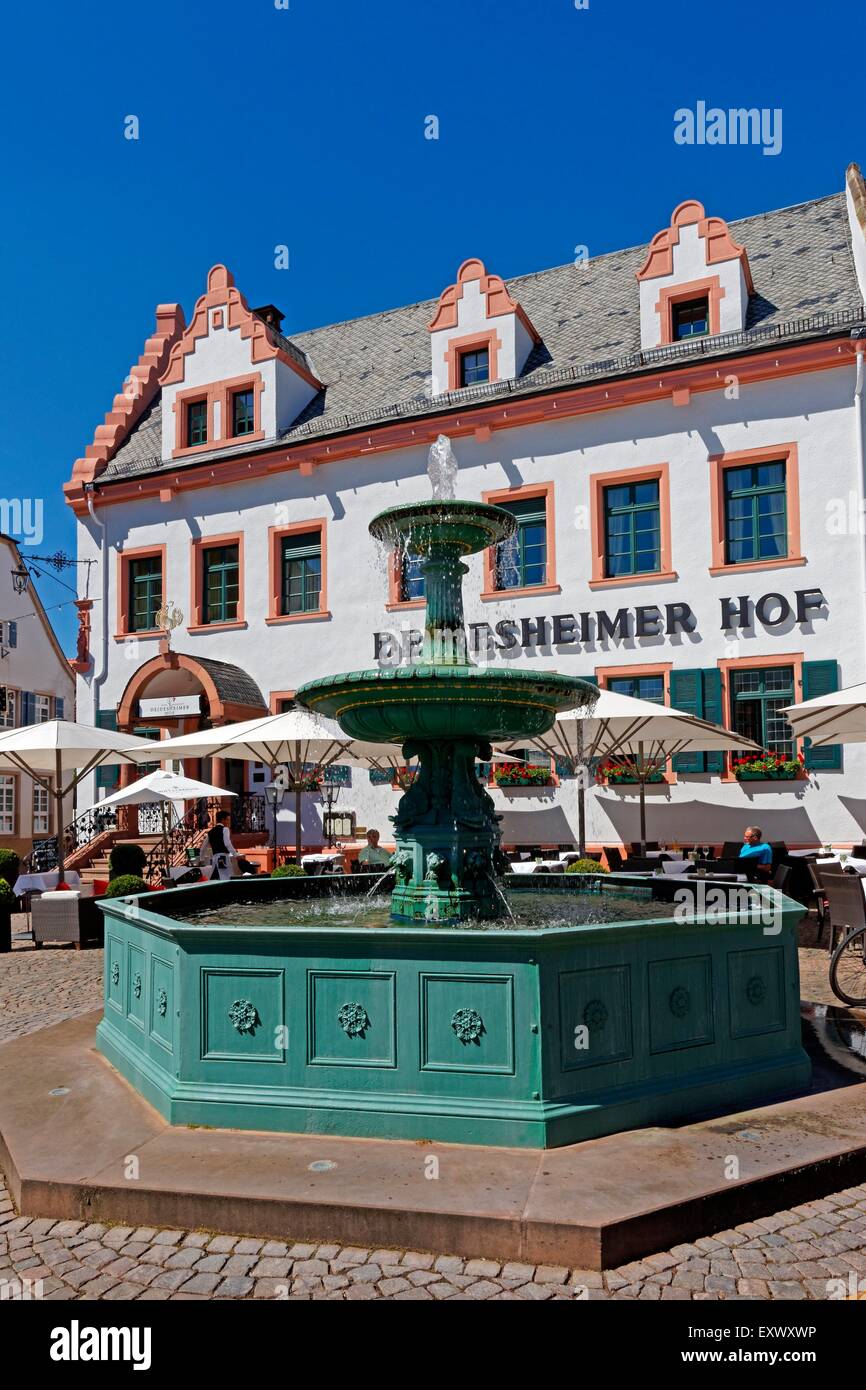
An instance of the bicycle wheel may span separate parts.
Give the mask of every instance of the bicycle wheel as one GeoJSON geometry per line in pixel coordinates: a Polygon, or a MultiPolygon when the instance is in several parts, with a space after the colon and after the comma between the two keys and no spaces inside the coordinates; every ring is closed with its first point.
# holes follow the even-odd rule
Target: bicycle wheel
{"type": "Polygon", "coordinates": [[[830,965],[829,978],[831,987],[836,995],[846,1004],[857,1006],[866,1004],[866,927],[861,927],[845,935],[833,953],[830,965]]]}

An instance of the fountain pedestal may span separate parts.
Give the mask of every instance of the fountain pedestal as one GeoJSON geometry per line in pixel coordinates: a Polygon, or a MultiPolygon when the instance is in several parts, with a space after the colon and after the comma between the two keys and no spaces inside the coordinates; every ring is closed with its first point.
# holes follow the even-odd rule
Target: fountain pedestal
{"type": "Polygon", "coordinates": [[[463,615],[462,580],[468,569],[461,557],[496,545],[514,535],[516,519],[502,508],[456,500],[438,501],[392,508],[373,520],[370,534],[395,548],[420,557],[425,580],[426,612],[422,660],[414,665],[349,673],[308,682],[296,693],[300,703],[338,721],[350,738],[400,743],[405,759],[419,758],[419,773],[414,785],[403,795],[393,821],[397,846],[392,916],[409,921],[452,921],[464,918],[496,918],[504,912],[504,901],[496,883],[501,832],[493,801],[476,776],[475,763],[491,757],[491,741],[504,742],[547,732],[559,711],[589,703],[596,695],[589,683],[548,671],[526,671],[512,667],[476,666],[469,660],[463,615]]]}

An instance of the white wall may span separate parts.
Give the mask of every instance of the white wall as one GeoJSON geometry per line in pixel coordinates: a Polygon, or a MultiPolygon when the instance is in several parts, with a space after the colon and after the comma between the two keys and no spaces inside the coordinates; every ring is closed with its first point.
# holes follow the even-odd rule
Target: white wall
{"type": "MultiPolygon", "coordinates": [[[[850,368],[744,387],[738,400],[727,400],[722,391],[695,394],[686,408],[662,402],[495,433],[488,443],[457,439],[458,495],[477,499],[485,490],[553,480],[555,487],[557,576],[561,593],[482,602],[480,556],[472,557],[464,588],[467,622],[498,621],[686,600],[698,618],[697,631],[668,638],[625,639],[500,654],[499,659],[583,676],[599,666],[669,661],[680,667],[713,667],[722,656],[802,653],[805,659],[837,659],[842,686],[866,679],[861,551],[864,542],[856,524],[839,535],[828,529],[827,499],[837,499],[843,511],[858,494],[850,368]],[[804,565],[731,576],[710,576],[709,455],[791,443],[798,443],[804,565]],[[673,582],[590,590],[589,475],[659,463],[670,464],[673,582]],[[777,631],[758,626],[732,642],[719,623],[721,597],[821,588],[830,616],[777,631]]],[[[382,507],[429,497],[425,450],[420,447],[320,466],[307,478],[297,472],[177,494],[169,504],[150,499],[99,509],[109,527],[109,630],[113,633],[117,547],[167,543],[167,596],[188,614],[191,540],[244,526],[246,538],[246,630],[194,635],[178,629],[172,644],[180,651],[234,662],[253,675],[267,700],[271,690],[293,689],[314,677],[373,664],[373,631],[419,627],[420,610],[387,613],[386,563],[367,533],[368,522],[382,507]],[[329,619],[267,627],[268,526],[327,517],[329,619]]],[[[708,834],[726,807],[722,839],[738,835],[744,824],[757,820],[775,839],[853,841],[866,832],[866,749],[847,747],[842,772],[816,774],[811,783],[777,784],[772,790],[690,776],[649,796],[667,801],[676,813],[663,826],[666,836],[708,834]]],[[[590,838],[601,842],[637,837],[636,797],[607,790],[592,794],[590,838]]],[[[132,672],[159,650],[156,639],[145,639],[135,649],[110,641],[102,707],[116,705],[132,672]]],[[[342,792],[337,809],[355,809],[360,823],[386,829],[394,795],[368,785],[365,773],[353,773],[354,788],[342,792]]],[[[553,800],[576,829],[574,785],[565,783],[553,800]]],[[[91,540],[82,536],[83,553],[92,553],[91,540]]]]}

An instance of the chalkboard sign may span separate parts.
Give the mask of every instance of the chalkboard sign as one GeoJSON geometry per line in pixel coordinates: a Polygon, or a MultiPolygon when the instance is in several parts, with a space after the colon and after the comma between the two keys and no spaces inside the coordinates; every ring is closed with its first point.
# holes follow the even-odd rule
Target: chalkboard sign
{"type": "Polygon", "coordinates": [[[30,859],[33,872],[45,872],[57,866],[58,858],[58,840],[56,836],[45,840],[34,841],[30,859]]]}

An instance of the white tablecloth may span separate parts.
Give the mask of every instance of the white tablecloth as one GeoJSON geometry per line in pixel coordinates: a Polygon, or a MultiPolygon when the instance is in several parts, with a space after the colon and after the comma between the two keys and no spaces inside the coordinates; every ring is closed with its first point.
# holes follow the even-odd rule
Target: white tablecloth
{"type": "Polygon", "coordinates": [[[853,871],[861,876],[866,876],[866,860],[849,856],[845,860],[844,865],[839,855],[835,854],[831,856],[821,856],[816,859],[816,864],[827,866],[833,864],[837,864],[849,871],[853,871]]]}
{"type": "MultiPolygon", "coordinates": [[[[43,892],[55,889],[59,881],[58,870],[41,873],[19,875],[13,887],[13,892],[18,896],[22,896],[28,892],[43,892]]],[[[75,871],[65,871],[64,880],[71,888],[78,888],[80,884],[80,875],[75,871]]]]}

